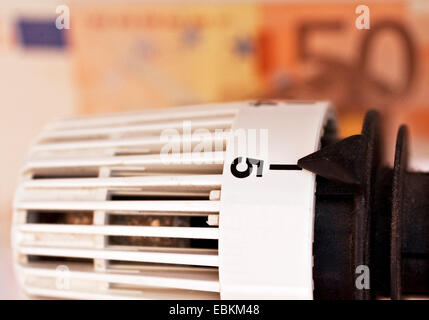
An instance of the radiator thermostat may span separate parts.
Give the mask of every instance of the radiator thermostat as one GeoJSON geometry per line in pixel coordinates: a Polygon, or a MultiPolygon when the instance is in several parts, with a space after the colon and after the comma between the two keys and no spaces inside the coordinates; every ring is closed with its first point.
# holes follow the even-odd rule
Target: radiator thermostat
{"type": "Polygon", "coordinates": [[[377,112],[368,112],[361,133],[343,140],[337,138],[335,117],[328,102],[268,102],[245,102],[166,109],[130,114],[121,114],[62,120],[46,127],[29,153],[15,197],[12,233],[17,277],[28,295],[63,298],[188,299],[367,299],[379,297],[401,298],[405,294],[429,294],[429,258],[429,238],[426,231],[429,226],[429,178],[426,173],[410,172],[407,167],[407,127],[400,128],[394,169],[382,168],[380,121],[377,112]],[[357,285],[360,269],[369,272],[368,283],[357,285]]]}

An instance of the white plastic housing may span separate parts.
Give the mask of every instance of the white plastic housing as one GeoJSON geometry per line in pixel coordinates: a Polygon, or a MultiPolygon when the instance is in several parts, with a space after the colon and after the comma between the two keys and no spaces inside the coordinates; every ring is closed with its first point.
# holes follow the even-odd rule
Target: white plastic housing
{"type": "Polygon", "coordinates": [[[40,135],[30,153],[22,171],[22,180],[16,192],[12,235],[16,274],[26,293],[32,296],[64,298],[136,299],[309,299],[313,297],[312,274],[312,254],[315,176],[309,172],[300,170],[296,165],[298,159],[318,149],[325,124],[332,115],[327,102],[291,102],[259,103],[241,102],[170,109],[145,112],[63,120],[48,126],[40,135]],[[247,172],[246,158],[253,162],[247,172]]]}

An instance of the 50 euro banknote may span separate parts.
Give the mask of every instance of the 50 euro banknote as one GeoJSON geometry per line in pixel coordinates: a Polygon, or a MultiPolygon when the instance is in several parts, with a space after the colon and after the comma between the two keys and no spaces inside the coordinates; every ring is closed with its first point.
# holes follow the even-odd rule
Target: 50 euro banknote
{"type": "Polygon", "coordinates": [[[78,2],[71,7],[72,21],[72,49],[80,100],[80,110],[89,113],[157,107],[195,103],[247,99],[329,99],[336,105],[342,123],[341,132],[346,135],[358,132],[364,111],[370,108],[376,108],[394,118],[409,111],[417,110],[429,120],[424,110],[429,109],[429,3],[419,0],[369,0],[364,3],[368,8],[369,29],[357,28],[356,21],[361,14],[356,10],[362,2],[333,0],[323,1],[252,1],[209,3],[194,1],[160,3],[127,1],[106,3],[101,6],[90,2],[78,2]]]}

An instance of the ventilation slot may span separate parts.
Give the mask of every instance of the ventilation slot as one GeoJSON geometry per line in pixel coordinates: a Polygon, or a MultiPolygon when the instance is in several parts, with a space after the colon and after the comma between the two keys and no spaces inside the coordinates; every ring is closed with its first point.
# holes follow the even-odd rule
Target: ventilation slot
{"type": "Polygon", "coordinates": [[[203,108],[173,109],[166,112],[151,112],[144,114],[129,114],[66,120],[52,124],[38,137],[38,143],[32,149],[23,170],[24,177],[15,198],[14,237],[16,267],[27,292],[32,295],[65,298],[192,298],[219,298],[218,259],[218,227],[222,169],[228,133],[237,108],[203,108]],[[167,161],[159,154],[167,142],[181,153],[167,161]],[[160,139],[165,129],[175,130],[179,135],[167,141],[160,139]],[[67,289],[59,288],[56,281],[59,275],[67,276],[67,289]],[[189,152],[202,143],[214,148],[197,153],[189,152]],[[191,131],[186,131],[190,123],[191,131]]]}

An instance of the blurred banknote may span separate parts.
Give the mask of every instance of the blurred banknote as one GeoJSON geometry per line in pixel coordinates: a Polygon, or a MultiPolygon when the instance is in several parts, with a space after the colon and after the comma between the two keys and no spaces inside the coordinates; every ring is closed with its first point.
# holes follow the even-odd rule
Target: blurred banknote
{"type": "Polygon", "coordinates": [[[266,17],[271,17],[270,23],[266,23],[263,37],[262,51],[266,62],[263,66],[267,96],[298,98],[328,99],[332,100],[351,131],[356,130],[363,110],[370,108],[377,108],[388,113],[396,110],[399,105],[404,108],[429,107],[429,92],[426,88],[429,84],[429,33],[427,32],[429,24],[429,3],[410,1],[366,1],[367,6],[370,10],[370,30],[357,29],[355,25],[357,2],[343,2],[325,1],[309,5],[305,3],[293,5],[286,3],[264,7],[266,17]]]}
{"type": "Polygon", "coordinates": [[[369,0],[364,3],[369,9],[370,29],[357,29],[355,22],[359,15],[355,9],[363,2],[330,0],[324,1],[295,1],[268,2],[224,2],[209,5],[197,2],[166,4],[123,2],[96,5],[86,2],[79,2],[72,7],[72,39],[82,110],[89,113],[214,101],[267,98],[312,99],[328,99],[334,102],[344,125],[342,129],[343,134],[355,133],[360,126],[362,114],[367,108],[377,108],[387,113],[406,108],[429,108],[429,0],[387,1],[369,0]]]}
{"type": "Polygon", "coordinates": [[[78,84],[81,89],[82,106],[84,111],[89,112],[144,108],[245,98],[257,92],[261,86],[259,76],[255,67],[257,63],[254,51],[254,40],[257,36],[259,19],[256,7],[245,5],[221,5],[169,4],[138,4],[131,2],[126,3],[116,4],[90,5],[84,4],[71,8],[72,16],[73,53],[76,60],[78,84]]]}

